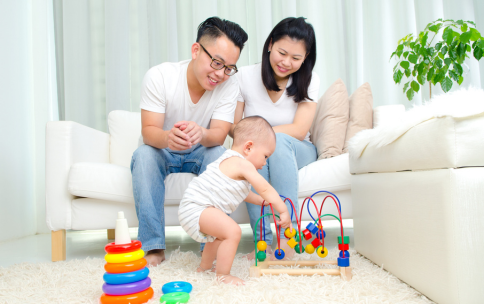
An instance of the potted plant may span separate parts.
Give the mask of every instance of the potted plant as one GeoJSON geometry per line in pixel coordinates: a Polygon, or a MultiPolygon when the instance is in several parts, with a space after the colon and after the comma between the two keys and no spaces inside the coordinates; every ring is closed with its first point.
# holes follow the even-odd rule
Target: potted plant
{"type": "Polygon", "coordinates": [[[468,53],[472,52],[475,59],[479,60],[483,57],[484,39],[475,27],[475,22],[469,21],[457,20],[459,21],[439,19],[428,24],[424,30],[419,33],[417,38],[410,34],[399,40],[396,51],[392,53],[390,60],[395,56],[398,60],[393,70],[393,78],[396,84],[400,84],[404,75],[408,81],[404,84],[403,91],[409,100],[413,99],[414,93],[420,91],[420,86],[429,81],[430,96],[431,98],[432,85],[440,84],[443,91],[447,92],[452,88],[453,82],[457,82],[459,86],[464,79],[462,65],[465,59],[469,58],[468,53]],[[433,42],[442,29],[442,40],[433,42]]]}

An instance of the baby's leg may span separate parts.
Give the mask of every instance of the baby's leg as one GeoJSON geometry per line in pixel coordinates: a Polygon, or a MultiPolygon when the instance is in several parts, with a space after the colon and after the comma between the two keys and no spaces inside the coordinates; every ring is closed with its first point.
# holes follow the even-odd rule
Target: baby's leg
{"type": "Polygon", "coordinates": [[[218,248],[221,243],[221,240],[217,239],[216,238],[214,242],[212,242],[206,243],[204,250],[202,253],[202,258],[201,263],[199,268],[199,272],[204,271],[211,270],[213,266],[213,263],[216,257],[217,251],[218,248]]]}
{"type": "MultiPolygon", "coordinates": [[[[214,251],[216,251],[217,263],[216,275],[222,279],[224,283],[231,283],[235,284],[242,283],[244,281],[236,277],[230,276],[230,272],[231,268],[241,236],[241,229],[235,221],[220,210],[215,208],[206,208],[201,214],[199,221],[200,229],[202,232],[215,237],[220,241],[218,244],[213,244],[211,250],[208,252],[205,261],[202,255],[202,261],[205,263],[212,263],[214,258],[215,258],[214,251]]],[[[204,251],[204,256],[207,249],[207,246],[204,251]]]]}

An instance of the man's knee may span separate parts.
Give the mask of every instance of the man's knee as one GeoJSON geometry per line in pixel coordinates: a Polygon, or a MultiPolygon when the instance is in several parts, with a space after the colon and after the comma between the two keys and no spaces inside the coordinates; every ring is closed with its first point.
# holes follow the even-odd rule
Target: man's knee
{"type": "Polygon", "coordinates": [[[155,163],[159,162],[159,158],[161,158],[159,151],[159,149],[157,149],[151,146],[147,145],[143,145],[139,147],[138,147],[133,154],[131,164],[131,169],[133,169],[133,166],[136,162],[136,164],[141,163],[149,163],[147,164],[155,163]]]}
{"type": "Polygon", "coordinates": [[[204,161],[206,160],[212,162],[219,158],[226,150],[223,146],[217,146],[208,148],[207,149],[206,153],[205,151],[204,161]]]}

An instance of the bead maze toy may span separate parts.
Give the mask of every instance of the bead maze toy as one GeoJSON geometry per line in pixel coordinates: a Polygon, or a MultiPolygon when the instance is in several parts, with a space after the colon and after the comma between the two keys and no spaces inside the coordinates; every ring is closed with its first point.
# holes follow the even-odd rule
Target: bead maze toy
{"type": "Polygon", "coordinates": [[[256,256],[253,266],[250,267],[250,277],[259,277],[264,274],[269,274],[276,275],[281,274],[296,275],[339,275],[345,280],[351,280],[352,276],[350,264],[349,245],[349,237],[344,235],[341,213],[341,205],[337,196],[330,192],[326,191],[319,191],[306,198],[303,202],[298,219],[297,212],[293,203],[290,199],[282,196],[284,202],[289,201],[292,207],[291,214],[291,221],[294,214],[297,224],[297,230],[286,228],[284,235],[288,239],[287,244],[299,254],[306,252],[310,254],[315,252],[320,258],[325,258],[328,253],[324,240],[326,235],[321,222],[321,218],[327,216],[331,216],[337,219],[340,224],[341,236],[338,236],[338,247],[340,251],[339,256],[336,261],[281,261],[286,254],[280,245],[280,231],[281,227],[276,224],[276,215],[270,203],[269,206],[272,212],[264,214],[264,206],[261,207],[261,216],[257,221],[255,227],[257,227],[261,219],[260,232],[261,238],[265,217],[269,216],[273,217],[276,229],[277,241],[277,247],[273,254],[278,261],[266,261],[266,255],[265,251],[267,247],[264,230],[264,240],[256,241],[258,237],[254,228],[254,237],[256,256]],[[339,269],[287,269],[269,269],[271,265],[288,266],[297,266],[338,265],[339,269]],[[338,212],[338,216],[331,214],[321,214],[325,202],[328,198],[332,199],[336,205],[338,212]],[[310,222],[301,233],[301,227],[302,211],[307,201],[307,211],[315,223],[310,222]],[[320,193],[324,193],[329,194],[323,200],[320,206],[319,211],[313,197],[320,193]],[[309,209],[309,201],[313,202],[318,218],[314,218],[309,209]],[[304,248],[302,243],[303,239],[307,241],[311,239],[314,234],[315,238],[308,244],[304,248]]]}
{"type": "Polygon", "coordinates": [[[115,242],[107,244],[105,248],[106,253],[105,257],[106,263],[104,267],[106,271],[103,277],[104,283],[102,288],[104,292],[100,299],[100,304],[139,304],[148,302],[153,296],[154,292],[151,287],[151,280],[148,276],[150,270],[146,267],[147,262],[144,258],[144,251],[141,249],[142,245],[140,241],[132,241],[129,236],[128,226],[123,212],[119,212],[115,232],[115,242]]]}

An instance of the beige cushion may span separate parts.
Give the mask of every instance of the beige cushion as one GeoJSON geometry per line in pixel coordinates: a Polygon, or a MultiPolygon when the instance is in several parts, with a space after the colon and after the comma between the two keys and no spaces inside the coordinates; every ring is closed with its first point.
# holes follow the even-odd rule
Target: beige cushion
{"type": "Polygon", "coordinates": [[[319,99],[315,117],[312,125],[310,129],[311,134],[310,138],[313,144],[317,147],[318,155],[318,159],[328,158],[342,154],[344,142],[349,116],[349,103],[347,90],[345,85],[340,78],[331,85],[320,99],[319,99]]]}
{"type": "Polygon", "coordinates": [[[363,83],[349,98],[349,120],[346,132],[345,141],[343,149],[343,153],[348,153],[348,141],[357,133],[363,130],[367,129],[371,129],[373,126],[372,118],[373,116],[373,98],[371,90],[369,83],[363,83]]]}

